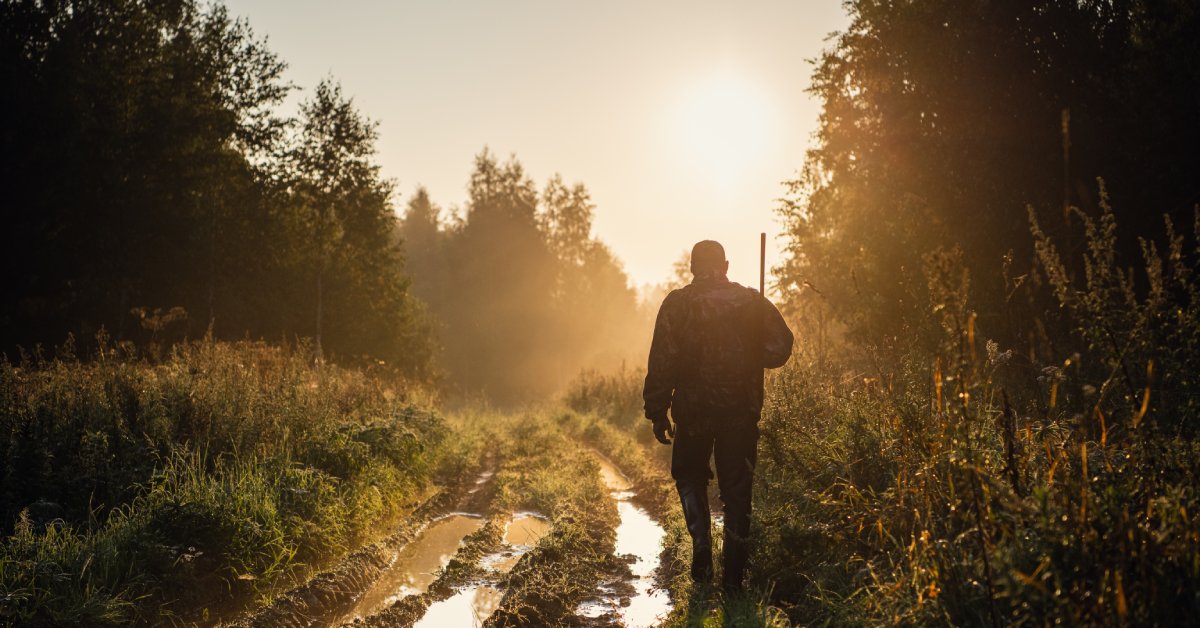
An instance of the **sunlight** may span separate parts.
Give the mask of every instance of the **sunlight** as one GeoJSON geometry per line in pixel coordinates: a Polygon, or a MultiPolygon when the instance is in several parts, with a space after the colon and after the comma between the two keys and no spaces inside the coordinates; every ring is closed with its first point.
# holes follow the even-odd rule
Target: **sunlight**
{"type": "Polygon", "coordinates": [[[680,147],[685,153],[688,164],[698,176],[715,184],[720,191],[731,192],[743,181],[748,171],[764,163],[773,129],[771,106],[765,94],[753,84],[732,72],[711,77],[687,90],[673,113],[673,120],[680,147]]]}

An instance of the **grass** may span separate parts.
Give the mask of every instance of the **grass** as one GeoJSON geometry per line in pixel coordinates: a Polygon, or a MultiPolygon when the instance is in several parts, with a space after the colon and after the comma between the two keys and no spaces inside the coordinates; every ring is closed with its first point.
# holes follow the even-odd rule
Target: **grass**
{"type": "Polygon", "coordinates": [[[562,428],[560,416],[546,409],[514,415],[476,414],[461,418],[462,432],[482,434],[481,441],[489,443],[501,463],[494,479],[496,493],[493,507],[506,512],[532,510],[550,517],[552,530],[517,564],[507,579],[505,597],[488,625],[560,625],[573,616],[576,606],[595,591],[602,579],[616,564],[612,557],[617,519],[616,506],[606,497],[595,462],[581,450],[581,443],[562,428]]]}
{"type": "MultiPolygon", "coordinates": [[[[704,599],[678,576],[672,584],[676,625],[777,625],[786,621],[809,625],[1189,624],[1200,614],[1200,447],[1196,399],[1200,399],[1200,291],[1195,284],[1200,238],[1185,239],[1168,226],[1168,244],[1160,254],[1149,244],[1140,275],[1115,266],[1115,223],[1108,212],[1096,219],[1081,215],[1086,246],[1074,280],[1050,240],[1034,227],[1045,280],[1058,306],[1057,321],[1030,320],[1042,340],[1032,347],[1004,347],[988,339],[968,301],[967,277],[954,252],[928,256],[930,316],[912,336],[933,341],[886,352],[845,343],[836,355],[812,355],[803,344],[791,364],[769,377],[756,477],[749,596],[727,600],[704,599]],[[1064,329],[1052,344],[1045,340],[1046,329],[1064,329]]],[[[633,474],[665,476],[663,467],[648,469],[645,436],[632,443],[625,430],[649,431],[633,417],[612,418],[587,436],[633,474]]],[[[667,511],[666,564],[687,564],[689,543],[673,511],[667,511]]],[[[575,398],[630,393],[637,381],[596,387],[594,375],[575,398]]],[[[632,401],[590,399],[587,409],[627,407],[632,401]]]]}
{"type": "Polygon", "coordinates": [[[587,374],[559,408],[506,415],[479,410],[444,420],[421,408],[426,400],[406,385],[357,371],[309,364],[306,349],[202,342],[181,345],[160,362],[102,341],[99,354],[80,361],[67,344],[52,359],[38,355],[0,364],[0,509],[6,527],[0,548],[0,622],[25,625],[208,622],[251,606],[367,540],[381,523],[402,517],[434,484],[460,483],[486,462],[497,466],[491,505],[499,511],[536,510],[553,519],[553,531],[515,567],[493,624],[560,624],[618,568],[612,557],[616,513],[587,450],[596,449],[613,460],[636,484],[639,501],[666,530],[660,578],[676,605],[666,625],[823,625],[1180,624],[1200,615],[1200,416],[1200,289],[1194,285],[1200,248],[1171,231],[1162,254],[1147,244],[1140,285],[1113,264],[1115,223],[1106,215],[1085,224],[1084,273],[1073,279],[1051,241],[1034,227],[1043,273],[1061,319],[1030,322],[1035,329],[1065,328],[1055,342],[1008,348],[988,338],[968,300],[967,279],[954,251],[928,256],[930,319],[913,323],[915,343],[886,353],[846,343],[836,355],[812,355],[803,344],[791,364],[769,377],[756,481],[748,594],[727,599],[692,587],[687,575],[690,547],[667,469],[670,449],[655,444],[636,410],[640,373],[587,374]]]}
{"type": "Polygon", "coordinates": [[[92,360],[77,360],[67,345],[59,356],[0,363],[0,469],[4,470],[0,507],[11,527],[0,545],[0,592],[3,621],[35,625],[67,623],[110,625],[132,622],[197,621],[234,611],[294,581],[313,567],[363,542],[378,524],[410,508],[436,473],[457,463],[440,449],[448,433],[441,420],[416,405],[404,386],[332,367],[309,365],[304,347],[289,350],[256,343],[229,344],[204,341],[178,346],[165,361],[149,361],[106,343],[92,360]]]}

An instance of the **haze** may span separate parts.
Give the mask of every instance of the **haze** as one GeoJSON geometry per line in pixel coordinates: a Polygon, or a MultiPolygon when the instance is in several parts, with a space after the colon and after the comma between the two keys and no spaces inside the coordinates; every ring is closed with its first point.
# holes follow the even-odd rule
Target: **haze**
{"type": "MultiPolygon", "coordinates": [[[[473,158],[485,145],[502,158],[514,153],[540,186],[557,171],[569,182],[584,182],[596,202],[595,235],[614,250],[635,284],[658,283],[672,274],[671,264],[698,239],[715,238],[726,244],[733,280],[757,286],[758,232],[778,233],[773,207],[783,191],[780,182],[793,176],[801,165],[819,114],[819,103],[807,93],[810,65],[803,62],[819,55],[829,34],[846,26],[847,19],[837,0],[747,3],[687,2],[554,3],[523,0],[513,2],[421,3],[235,0],[227,3],[231,13],[244,18],[289,65],[287,79],[307,91],[324,77],[333,76],[364,114],[380,123],[379,158],[385,175],[398,181],[397,209],[423,184],[442,208],[461,207],[473,158]]],[[[779,259],[780,240],[772,236],[768,263],[779,259]]]]}

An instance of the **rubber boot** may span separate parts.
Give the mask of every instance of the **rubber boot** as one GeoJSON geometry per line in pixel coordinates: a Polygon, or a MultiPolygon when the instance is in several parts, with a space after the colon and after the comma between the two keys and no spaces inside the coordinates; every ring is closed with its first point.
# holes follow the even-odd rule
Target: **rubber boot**
{"type": "Polygon", "coordinates": [[[692,555],[691,576],[695,584],[707,584],[711,582],[713,569],[711,527],[709,507],[706,486],[692,483],[677,483],[686,525],[692,540],[692,555]]]}
{"type": "Polygon", "coordinates": [[[722,588],[725,593],[740,593],[743,588],[743,580],[749,554],[749,518],[747,517],[744,525],[737,525],[733,522],[727,520],[725,526],[724,533],[722,588]]]}

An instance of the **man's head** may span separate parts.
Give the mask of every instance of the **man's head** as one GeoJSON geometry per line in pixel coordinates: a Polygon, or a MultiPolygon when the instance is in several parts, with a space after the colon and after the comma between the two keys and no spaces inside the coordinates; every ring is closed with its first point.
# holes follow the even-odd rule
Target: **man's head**
{"type": "Polygon", "coordinates": [[[728,269],[728,262],[725,258],[725,251],[721,244],[712,240],[705,240],[694,244],[691,255],[691,270],[694,276],[701,277],[715,275],[724,276],[728,269]]]}

